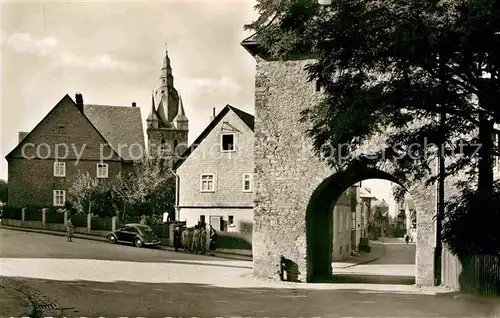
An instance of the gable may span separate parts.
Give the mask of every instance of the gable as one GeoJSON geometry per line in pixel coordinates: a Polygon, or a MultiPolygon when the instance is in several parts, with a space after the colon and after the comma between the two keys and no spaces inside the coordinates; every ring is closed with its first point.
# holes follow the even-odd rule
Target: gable
{"type": "Polygon", "coordinates": [[[88,160],[100,160],[102,156],[107,160],[118,160],[117,154],[107,147],[105,139],[99,133],[92,124],[78,108],[73,100],[66,94],[39,123],[33,129],[5,158],[46,159],[76,160],[77,158],[88,160]]]}
{"type": "Polygon", "coordinates": [[[230,105],[226,105],[221,111],[209,124],[188,149],[181,155],[181,159],[176,162],[173,168],[176,169],[180,167],[191,155],[197,149],[204,143],[208,136],[213,134],[215,129],[219,129],[218,136],[221,131],[231,132],[244,131],[249,131],[253,137],[254,125],[254,116],[253,116],[230,105]],[[239,123],[237,125],[239,129],[235,127],[235,123],[239,123]]]}

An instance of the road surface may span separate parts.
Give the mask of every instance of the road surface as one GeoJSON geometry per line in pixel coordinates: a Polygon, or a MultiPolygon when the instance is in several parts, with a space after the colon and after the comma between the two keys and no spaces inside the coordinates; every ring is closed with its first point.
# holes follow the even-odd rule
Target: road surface
{"type": "Polygon", "coordinates": [[[411,285],[415,284],[415,262],[416,244],[408,244],[398,239],[390,238],[386,238],[382,241],[371,242],[372,252],[376,250],[383,251],[376,253],[384,255],[380,258],[366,264],[362,264],[346,268],[334,269],[334,281],[344,283],[359,283],[382,284],[400,284],[411,285]]]}
{"type": "Polygon", "coordinates": [[[334,284],[320,284],[310,287],[306,284],[290,285],[286,283],[267,283],[248,277],[251,273],[251,262],[229,260],[164,251],[112,245],[101,242],[86,240],[77,240],[73,243],[66,243],[63,237],[0,229],[0,245],[2,256],[0,270],[6,281],[29,294],[41,305],[48,307],[44,311],[45,316],[88,317],[108,316],[181,317],[492,317],[493,303],[472,297],[456,297],[450,295],[430,296],[418,294],[383,292],[363,289],[364,284],[349,290],[329,289],[334,284]]]}

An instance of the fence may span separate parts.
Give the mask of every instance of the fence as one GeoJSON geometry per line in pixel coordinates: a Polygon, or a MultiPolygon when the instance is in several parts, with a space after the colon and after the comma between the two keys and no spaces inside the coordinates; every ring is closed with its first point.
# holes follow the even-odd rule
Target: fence
{"type": "Polygon", "coordinates": [[[40,208],[26,208],[25,213],[25,221],[42,221],[42,209],[40,208]]]}
{"type": "Polygon", "coordinates": [[[11,207],[9,206],[4,206],[3,209],[3,214],[2,218],[7,219],[17,220],[21,220],[22,218],[22,208],[11,207]]]}
{"type": "Polygon", "coordinates": [[[48,223],[63,224],[64,222],[64,214],[63,212],[59,212],[56,210],[47,209],[46,214],[46,218],[45,222],[48,223]]]}
{"type": "Polygon", "coordinates": [[[460,281],[461,289],[475,294],[493,296],[500,296],[500,255],[472,255],[474,256],[467,257],[462,260],[462,273],[460,276],[460,281]]]}
{"type": "Polygon", "coordinates": [[[75,214],[71,219],[71,221],[74,227],[87,227],[87,215],[83,214],[75,214]]]}
{"type": "Polygon", "coordinates": [[[91,228],[92,230],[111,231],[112,229],[112,218],[106,218],[96,217],[92,217],[91,220],[91,228]]]}

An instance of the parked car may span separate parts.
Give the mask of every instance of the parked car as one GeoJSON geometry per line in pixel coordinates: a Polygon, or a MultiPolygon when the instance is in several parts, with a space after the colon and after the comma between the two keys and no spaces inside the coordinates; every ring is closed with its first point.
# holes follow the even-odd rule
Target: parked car
{"type": "Polygon", "coordinates": [[[161,242],[150,227],[146,225],[136,224],[127,224],[115,231],[108,234],[107,239],[111,244],[120,243],[124,243],[133,244],[137,247],[149,246],[153,247],[157,245],[161,244],[161,242]]]}

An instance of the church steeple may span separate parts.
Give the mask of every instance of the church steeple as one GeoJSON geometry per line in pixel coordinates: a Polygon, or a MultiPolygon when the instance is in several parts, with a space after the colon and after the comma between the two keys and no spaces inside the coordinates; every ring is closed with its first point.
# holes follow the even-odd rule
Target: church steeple
{"type": "Polygon", "coordinates": [[[165,55],[163,61],[163,66],[162,66],[160,78],[161,82],[161,86],[167,88],[173,88],[174,86],[174,79],[172,74],[172,70],[169,57],[168,52],[167,44],[165,44],[165,55]]]}
{"type": "Polygon", "coordinates": [[[157,129],[158,127],[158,118],[156,113],[154,96],[154,92],[153,90],[152,97],[152,101],[151,110],[149,115],[146,121],[149,128],[153,128],[157,129]]]}
{"type": "Polygon", "coordinates": [[[180,93],[179,94],[179,103],[177,115],[174,120],[174,123],[177,129],[182,130],[188,130],[188,119],[185,113],[183,106],[182,99],[180,93]]]}

